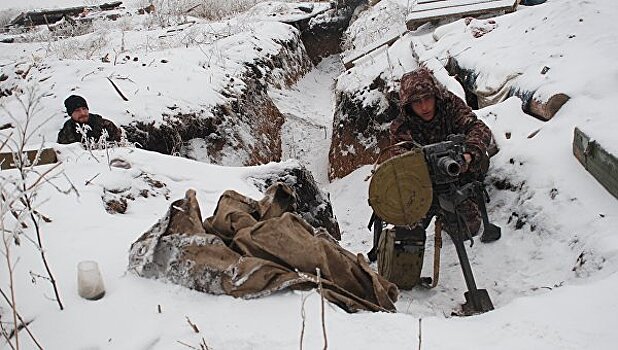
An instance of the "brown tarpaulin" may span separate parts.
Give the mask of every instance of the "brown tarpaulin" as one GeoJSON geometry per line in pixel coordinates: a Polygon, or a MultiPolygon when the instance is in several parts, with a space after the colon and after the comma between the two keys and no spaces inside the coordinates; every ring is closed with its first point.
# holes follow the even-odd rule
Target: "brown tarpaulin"
{"type": "Polygon", "coordinates": [[[167,215],[131,245],[129,269],[144,277],[165,279],[193,289],[215,294],[228,294],[236,297],[251,298],[264,296],[285,288],[304,289],[316,287],[318,283],[316,269],[320,269],[324,297],[349,312],[361,310],[378,311],[395,311],[394,303],[398,294],[397,287],[380,276],[369,267],[362,255],[355,255],[345,250],[323,229],[315,229],[297,215],[289,212],[295,207],[295,197],[292,189],[282,184],[275,184],[268,189],[264,199],[256,201],[233,191],[227,191],[221,196],[214,214],[202,224],[199,206],[194,191],[188,190],[184,199],[173,202],[167,215]]]}

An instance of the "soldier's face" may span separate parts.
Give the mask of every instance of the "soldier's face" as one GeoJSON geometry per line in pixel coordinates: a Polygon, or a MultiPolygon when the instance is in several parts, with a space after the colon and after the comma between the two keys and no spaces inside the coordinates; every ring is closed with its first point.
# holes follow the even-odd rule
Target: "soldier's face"
{"type": "Polygon", "coordinates": [[[87,123],[89,119],[89,109],[85,107],[79,107],[72,112],[71,117],[73,120],[79,123],[87,123]]]}
{"type": "Polygon", "coordinates": [[[418,116],[425,121],[430,121],[434,118],[435,114],[435,96],[426,96],[411,102],[411,107],[414,113],[418,116]]]}

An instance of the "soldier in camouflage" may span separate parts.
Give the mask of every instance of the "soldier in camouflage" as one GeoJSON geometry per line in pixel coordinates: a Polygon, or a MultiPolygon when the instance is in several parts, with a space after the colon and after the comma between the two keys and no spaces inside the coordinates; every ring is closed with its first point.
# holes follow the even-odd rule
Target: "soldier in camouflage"
{"type": "MultiPolygon", "coordinates": [[[[465,134],[465,142],[466,152],[464,156],[466,163],[463,169],[462,177],[472,179],[483,179],[489,164],[487,149],[492,138],[491,131],[485,123],[477,118],[469,106],[463,101],[437,82],[432,74],[428,69],[422,67],[411,72],[404,74],[401,80],[400,97],[400,115],[391,123],[390,132],[392,144],[397,144],[403,141],[413,141],[419,144],[424,145],[445,141],[450,134],[465,134]]],[[[475,236],[478,232],[482,221],[477,205],[469,199],[459,208],[465,217],[470,232],[475,236]]],[[[435,203],[427,215],[409,234],[415,236],[424,241],[426,228],[439,208],[435,203]]],[[[411,142],[394,148],[394,153],[399,154],[413,147],[411,142]]],[[[490,242],[499,239],[484,234],[480,239],[484,242],[490,242]]]]}

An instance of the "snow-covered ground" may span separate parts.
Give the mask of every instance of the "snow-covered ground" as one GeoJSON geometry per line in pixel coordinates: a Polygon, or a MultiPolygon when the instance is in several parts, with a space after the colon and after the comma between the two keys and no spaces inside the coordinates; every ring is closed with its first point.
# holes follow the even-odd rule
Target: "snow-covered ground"
{"type": "MultiPolygon", "coordinates": [[[[573,158],[571,146],[574,125],[585,126],[609,149],[618,149],[612,105],[618,86],[616,57],[616,6],[610,1],[549,1],[543,5],[519,9],[516,13],[495,19],[498,27],[477,39],[456,24],[436,43],[429,37],[420,38],[428,44],[428,54],[439,55],[447,49],[465,53],[480,66],[502,62],[495,72],[511,67],[524,71],[559,52],[563,56],[551,61],[551,85],[566,89],[572,98],[550,122],[541,122],[521,112],[521,103],[516,97],[476,113],[493,129],[501,150],[492,160],[489,181],[501,183],[500,189],[490,185],[490,218],[502,227],[503,239],[489,245],[478,242],[468,250],[479,288],[487,288],[497,310],[468,318],[450,317],[450,311],[463,301],[464,284],[452,245],[446,237],[442,251],[442,267],[439,287],[429,290],[419,288],[402,293],[397,304],[399,313],[347,313],[329,304],[325,314],[328,344],[331,349],[418,349],[419,329],[424,349],[614,349],[618,341],[618,301],[614,295],[618,287],[618,202],[573,158]],[[573,32],[577,38],[567,45],[547,45],[573,32]],[[524,28],[537,28],[529,38],[524,28]]],[[[65,195],[49,184],[41,187],[38,210],[53,220],[42,225],[44,247],[59,286],[65,311],[59,311],[48,282],[29,273],[45,274],[37,251],[26,238],[11,251],[18,260],[15,266],[17,307],[44,349],[187,349],[182,343],[198,348],[202,337],[211,349],[287,349],[300,347],[303,301],[307,295],[304,348],[310,349],[323,347],[319,297],[315,292],[286,292],[256,300],[244,300],[204,294],[162,282],[139,278],[126,272],[129,245],[164,214],[171,201],[182,197],[187,189],[195,188],[204,218],[212,213],[220,193],[230,188],[258,199],[261,195],[248,178],[254,174],[282,167],[278,163],[246,168],[217,166],[130,148],[118,148],[90,153],[74,145],[59,147],[62,164],[56,171],[66,173],[52,182],[61,189],[69,189],[68,177],[76,190],[65,195]],[[107,291],[103,299],[89,302],[77,296],[77,262],[95,259],[101,267],[107,291]],[[115,191],[138,194],[149,190],[148,198],[136,195],[125,214],[107,214],[102,199],[115,191]],[[130,169],[107,167],[108,159],[120,158],[132,165],[130,169]],[[153,188],[150,178],[165,183],[165,188],[153,188]],[[186,318],[200,329],[196,334],[186,318]]],[[[330,57],[292,88],[268,91],[280,110],[289,116],[285,126],[283,158],[299,158],[328,190],[342,230],[342,245],[353,252],[367,252],[371,246],[371,236],[366,227],[370,212],[367,201],[369,165],[326,185],[327,152],[331,129],[333,80],[342,68],[330,57]]],[[[72,87],[57,77],[58,99],[44,100],[44,110],[59,112],[61,99],[72,87]]],[[[0,321],[10,329],[11,318],[5,303],[0,302],[0,321]]],[[[19,336],[21,349],[36,348],[23,330],[19,336]]],[[[0,285],[5,292],[8,281],[5,264],[0,264],[0,285]]],[[[1,44],[2,55],[21,56],[13,46],[1,44]]],[[[426,261],[431,261],[433,235],[429,235],[426,261]]],[[[53,58],[42,58],[45,65],[62,65],[53,58]]],[[[1,177],[16,176],[14,172],[2,170],[1,177]]],[[[423,274],[431,275],[431,264],[425,264],[423,274]]],[[[404,0],[382,0],[402,6],[404,0]]],[[[165,49],[171,55],[182,55],[173,48],[165,49]]],[[[4,225],[14,224],[9,214],[4,225]]],[[[0,339],[0,348],[11,348],[0,339]]],[[[43,132],[53,136],[52,127],[43,132]]],[[[10,109],[19,118],[19,109],[10,109]]],[[[75,71],[67,67],[67,76],[75,71]]],[[[26,45],[19,49],[36,49],[26,45]]]]}

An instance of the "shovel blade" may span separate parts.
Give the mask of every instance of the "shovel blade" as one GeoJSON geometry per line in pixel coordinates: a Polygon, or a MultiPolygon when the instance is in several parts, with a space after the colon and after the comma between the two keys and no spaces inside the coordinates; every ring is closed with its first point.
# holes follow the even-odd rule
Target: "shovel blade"
{"type": "Polygon", "coordinates": [[[465,316],[479,314],[495,309],[492,302],[486,289],[478,289],[474,291],[468,291],[464,293],[466,301],[462,306],[462,311],[465,316]]]}

